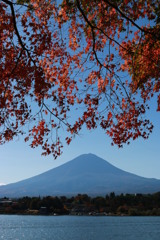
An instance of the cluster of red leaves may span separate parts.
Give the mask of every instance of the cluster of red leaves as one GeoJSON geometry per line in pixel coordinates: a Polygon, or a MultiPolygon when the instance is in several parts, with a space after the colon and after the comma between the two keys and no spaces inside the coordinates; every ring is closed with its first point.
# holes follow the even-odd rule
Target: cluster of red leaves
{"type": "Polygon", "coordinates": [[[160,112],[160,70],[160,45],[159,0],[123,1],[119,0],[115,1],[109,0],[96,1],[82,0],[64,0],[57,6],[54,1],[36,0],[18,0],[14,2],[9,0],[0,0],[0,80],[0,126],[1,130],[0,137],[0,143],[12,140],[16,135],[23,134],[27,131],[26,123],[30,132],[24,140],[31,141],[31,147],[42,146],[44,155],[52,153],[55,158],[61,154],[62,143],[59,137],[59,129],[65,126],[67,134],[65,142],[69,145],[74,135],[79,133],[84,124],[89,130],[94,129],[99,125],[112,139],[114,143],[121,147],[123,143],[129,143],[129,139],[135,139],[140,136],[147,139],[154,126],[145,118],[147,101],[158,92],[157,108],[160,112]]]}

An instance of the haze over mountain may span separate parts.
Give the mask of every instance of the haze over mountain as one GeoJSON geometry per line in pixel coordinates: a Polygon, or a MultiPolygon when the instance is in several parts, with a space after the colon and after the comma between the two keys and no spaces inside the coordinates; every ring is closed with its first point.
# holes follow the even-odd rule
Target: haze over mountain
{"type": "Polygon", "coordinates": [[[11,197],[34,196],[38,196],[55,195],[60,196],[64,195],[68,196],[71,195],[75,195],[79,193],[91,195],[106,195],[107,193],[114,192],[117,194],[124,193],[152,193],[160,191],[160,180],[141,177],[127,172],[117,168],[112,165],[106,161],[92,154],[84,154],[60,166],[43,173],[34,177],[21,181],[3,186],[0,186],[0,197],[11,197]]]}

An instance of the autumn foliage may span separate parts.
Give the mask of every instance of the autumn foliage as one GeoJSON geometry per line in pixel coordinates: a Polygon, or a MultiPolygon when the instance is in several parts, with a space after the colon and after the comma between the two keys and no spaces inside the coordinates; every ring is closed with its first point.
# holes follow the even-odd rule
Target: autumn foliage
{"type": "Polygon", "coordinates": [[[97,0],[93,1],[85,0],[65,0],[61,1],[47,0],[0,0],[0,122],[0,144],[4,143],[24,133],[25,141],[29,141],[32,147],[42,146],[43,154],[53,154],[55,158],[61,153],[62,144],[61,133],[63,128],[66,132],[65,141],[69,144],[72,139],[84,126],[88,129],[94,129],[99,125],[112,139],[113,143],[120,147],[131,140],[140,137],[147,138],[152,131],[153,125],[145,117],[148,102],[153,96],[157,96],[157,111],[160,111],[160,5],[158,0],[141,0],[137,1],[119,0],[97,0]]]}

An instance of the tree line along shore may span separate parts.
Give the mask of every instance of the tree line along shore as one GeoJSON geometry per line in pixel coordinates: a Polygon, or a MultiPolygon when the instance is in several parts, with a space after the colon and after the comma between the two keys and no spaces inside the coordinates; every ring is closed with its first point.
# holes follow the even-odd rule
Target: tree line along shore
{"type": "Polygon", "coordinates": [[[16,198],[12,199],[4,197],[0,199],[0,214],[15,214],[38,215],[89,215],[118,216],[160,216],[160,192],[152,194],[123,194],[117,195],[113,192],[103,197],[101,196],[91,197],[86,194],[79,194],[75,196],[69,197],[64,196],[56,197],[58,196],[34,197],[30,197],[26,196],[21,198],[16,198]]]}

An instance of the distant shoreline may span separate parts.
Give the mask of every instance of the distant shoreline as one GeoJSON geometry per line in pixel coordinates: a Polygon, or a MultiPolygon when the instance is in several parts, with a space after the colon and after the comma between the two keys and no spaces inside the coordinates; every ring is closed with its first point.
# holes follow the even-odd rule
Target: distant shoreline
{"type": "Polygon", "coordinates": [[[37,215],[58,216],[62,215],[81,216],[160,216],[160,192],[153,194],[125,194],[117,195],[113,192],[104,197],[100,196],[95,197],[91,197],[86,194],[79,194],[73,197],[69,197],[63,196],[59,197],[55,196],[39,197],[25,197],[17,199],[1,198],[0,201],[0,214],[25,215],[37,215]]]}

